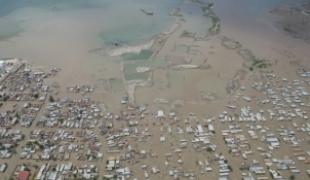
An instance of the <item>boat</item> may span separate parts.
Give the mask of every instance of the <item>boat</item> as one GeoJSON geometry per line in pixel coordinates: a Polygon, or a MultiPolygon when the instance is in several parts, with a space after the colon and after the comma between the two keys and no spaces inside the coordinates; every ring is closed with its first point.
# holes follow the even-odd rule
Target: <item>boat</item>
{"type": "Polygon", "coordinates": [[[153,16],[154,14],[154,12],[148,11],[142,8],[140,10],[145,14],[149,16],[153,16]]]}

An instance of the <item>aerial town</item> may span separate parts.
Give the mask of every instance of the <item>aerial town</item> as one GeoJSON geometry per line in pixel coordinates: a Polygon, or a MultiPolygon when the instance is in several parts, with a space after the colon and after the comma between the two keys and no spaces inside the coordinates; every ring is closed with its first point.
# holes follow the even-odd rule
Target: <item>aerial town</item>
{"type": "Polygon", "coordinates": [[[303,69],[296,69],[299,79],[289,80],[270,73],[261,74],[260,81],[250,80],[242,85],[222,111],[217,114],[207,114],[203,116],[197,115],[193,112],[177,112],[167,106],[155,104],[143,105],[135,105],[130,103],[127,95],[120,97],[119,102],[122,108],[119,113],[109,112],[104,103],[89,98],[89,94],[97,90],[92,85],[80,85],[65,88],[69,97],[53,96],[53,86],[47,83],[48,79],[56,76],[62,70],[53,67],[44,72],[29,65],[26,61],[18,59],[6,59],[1,61],[1,80],[0,147],[0,171],[6,179],[15,179],[22,180],[33,179],[37,180],[86,179],[201,179],[207,175],[213,179],[237,179],[241,178],[245,180],[260,179],[308,179],[310,175],[310,139],[309,106],[310,71],[303,69]]]}
{"type": "Polygon", "coordinates": [[[126,1],[104,0],[33,0],[29,1],[11,0],[0,1],[0,180],[306,180],[310,178],[310,3],[303,0],[162,0],[150,1],[134,0],[126,1]]]}

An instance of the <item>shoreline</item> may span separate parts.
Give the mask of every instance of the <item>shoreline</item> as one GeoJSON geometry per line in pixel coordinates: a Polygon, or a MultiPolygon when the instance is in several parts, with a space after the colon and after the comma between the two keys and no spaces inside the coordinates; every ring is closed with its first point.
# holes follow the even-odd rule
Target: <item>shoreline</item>
{"type": "Polygon", "coordinates": [[[169,28],[168,26],[167,30],[163,31],[148,40],[146,42],[135,45],[129,45],[121,47],[109,49],[107,54],[112,57],[119,56],[123,55],[127,53],[134,53],[139,54],[142,50],[157,49],[154,47],[157,47],[159,42],[167,38],[172,34],[179,28],[181,27],[181,24],[179,19],[177,17],[175,21],[169,28]]]}
{"type": "Polygon", "coordinates": [[[127,53],[139,53],[143,50],[145,50],[149,49],[153,46],[154,42],[154,41],[152,38],[151,40],[145,43],[144,43],[137,45],[127,46],[116,48],[115,48],[108,50],[108,55],[112,57],[116,56],[120,56],[127,53]]]}

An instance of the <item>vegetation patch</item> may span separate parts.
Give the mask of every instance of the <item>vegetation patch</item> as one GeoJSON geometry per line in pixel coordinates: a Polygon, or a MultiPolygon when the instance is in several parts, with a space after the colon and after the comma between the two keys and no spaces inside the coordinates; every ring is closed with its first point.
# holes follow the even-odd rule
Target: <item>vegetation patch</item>
{"type": "Polygon", "coordinates": [[[184,30],[180,36],[182,38],[195,38],[196,34],[192,32],[190,32],[186,30],[184,30]]]}
{"type": "Polygon", "coordinates": [[[222,46],[223,46],[228,49],[240,49],[242,45],[237,41],[234,40],[227,37],[223,37],[221,42],[222,46]]]}
{"type": "Polygon", "coordinates": [[[251,71],[254,71],[256,69],[263,69],[268,68],[271,64],[267,61],[269,60],[259,58],[253,55],[252,51],[251,51],[247,49],[240,49],[239,52],[240,56],[246,61],[245,64],[247,68],[251,71]]]}
{"type": "Polygon", "coordinates": [[[149,50],[143,50],[139,53],[126,53],[122,55],[122,58],[126,60],[146,60],[150,58],[153,54],[153,51],[149,50]]]}
{"type": "Polygon", "coordinates": [[[140,66],[136,63],[126,63],[124,66],[124,74],[125,78],[127,81],[134,80],[146,80],[144,81],[148,80],[149,76],[149,72],[145,72],[141,73],[137,72],[136,68],[140,66]]]}
{"type": "Polygon", "coordinates": [[[204,16],[205,16],[211,19],[212,24],[210,28],[209,27],[208,31],[211,35],[215,35],[219,33],[220,31],[220,20],[212,9],[214,5],[213,3],[208,3],[208,4],[202,7],[201,7],[204,14],[204,16]]]}

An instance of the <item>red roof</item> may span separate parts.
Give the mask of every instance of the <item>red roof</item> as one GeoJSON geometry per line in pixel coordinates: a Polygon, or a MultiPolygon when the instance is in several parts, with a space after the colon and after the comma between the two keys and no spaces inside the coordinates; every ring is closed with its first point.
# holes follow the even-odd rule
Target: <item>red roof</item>
{"type": "Polygon", "coordinates": [[[28,180],[30,175],[29,171],[21,171],[18,176],[17,180],[28,180]]]}

